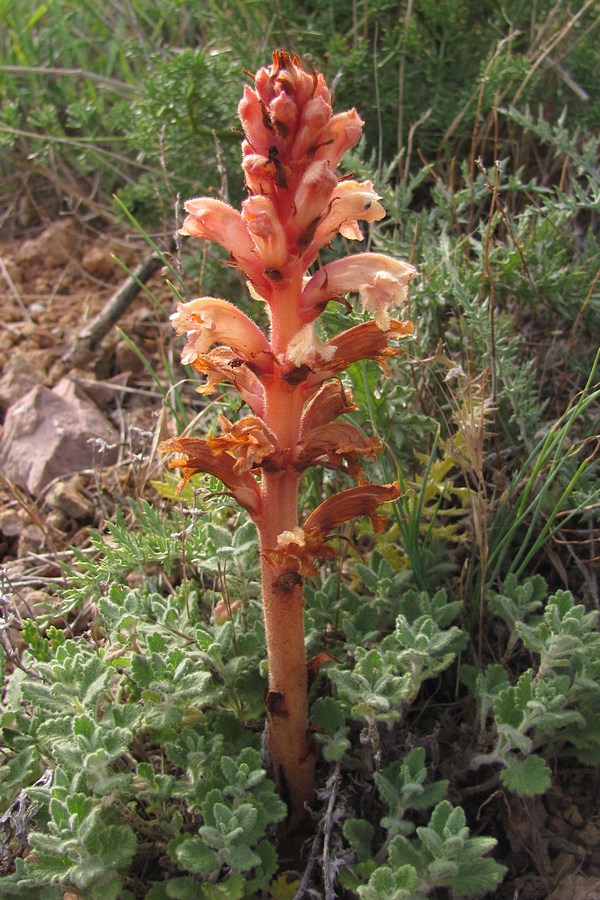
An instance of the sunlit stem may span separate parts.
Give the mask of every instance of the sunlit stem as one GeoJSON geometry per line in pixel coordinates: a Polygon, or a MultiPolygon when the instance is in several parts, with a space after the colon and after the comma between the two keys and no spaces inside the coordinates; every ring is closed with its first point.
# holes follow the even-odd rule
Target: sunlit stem
{"type": "MultiPolygon", "coordinates": [[[[309,739],[308,692],[303,616],[304,604],[302,581],[298,575],[268,561],[263,551],[277,548],[277,536],[298,526],[298,493],[299,475],[291,465],[291,452],[298,440],[303,403],[301,388],[287,383],[277,370],[266,391],[266,424],[272,429],[285,453],[287,463],[275,471],[263,471],[261,482],[263,515],[259,524],[262,572],[263,610],[266,632],[269,678],[267,698],[268,744],[274,776],[281,794],[288,803],[289,811],[288,827],[294,827],[306,816],[305,805],[313,800],[315,757],[309,739]]],[[[288,343],[302,324],[297,316],[301,279],[300,273],[286,292],[281,294],[271,308],[271,344],[275,355],[284,354],[288,343]]]]}

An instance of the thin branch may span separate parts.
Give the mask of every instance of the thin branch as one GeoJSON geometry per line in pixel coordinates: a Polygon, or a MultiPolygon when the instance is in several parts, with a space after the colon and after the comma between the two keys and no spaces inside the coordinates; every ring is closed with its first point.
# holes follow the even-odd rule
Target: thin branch
{"type": "MultiPolygon", "coordinates": [[[[98,314],[80,334],[71,350],[63,357],[62,362],[68,365],[80,365],[89,355],[129,308],[143,286],[147,283],[154,273],[164,265],[164,256],[152,251],[123,283],[120,288],[116,291],[98,314]]],[[[175,238],[171,238],[170,253],[175,250],[175,238]]]]}
{"type": "Polygon", "coordinates": [[[4,72],[12,74],[53,75],[72,77],[81,77],[88,80],[110,88],[118,92],[122,92],[128,96],[134,93],[135,89],[132,85],[116,79],[79,68],[68,68],[44,66],[8,65],[0,65],[0,72],[4,72]]]}

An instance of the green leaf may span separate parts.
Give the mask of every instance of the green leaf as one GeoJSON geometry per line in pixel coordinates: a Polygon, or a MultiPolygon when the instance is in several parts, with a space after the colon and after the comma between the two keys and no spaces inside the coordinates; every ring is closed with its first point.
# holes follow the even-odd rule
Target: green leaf
{"type": "Polygon", "coordinates": [[[506,873],[506,868],[492,859],[479,859],[470,863],[461,863],[458,871],[448,883],[454,897],[470,897],[494,890],[502,881],[506,873]]]}
{"type": "Polygon", "coordinates": [[[322,727],[328,735],[334,735],[339,728],[346,722],[346,716],[342,704],[332,697],[325,697],[316,699],[311,708],[311,719],[314,724],[322,727]]]}
{"type": "Polygon", "coordinates": [[[533,754],[522,761],[510,756],[507,766],[500,775],[501,780],[509,790],[513,791],[520,796],[531,797],[542,794],[550,787],[552,774],[550,769],[541,757],[533,754]]]}
{"type": "Polygon", "coordinates": [[[374,833],[374,827],[367,821],[363,819],[347,819],[343,825],[343,833],[346,839],[352,848],[356,853],[359,861],[363,861],[369,859],[372,854],[372,844],[374,833]]]}
{"type": "Polygon", "coordinates": [[[206,846],[205,842],[199,836],[193,836],[179,845],[176,850],[176,856],[178,861],[183,868],[191,872],[209,876],[219,868],[219,860],[216,854],[206,846]]]}
{"type": "Polygon", "coordinates": [[[225,860],[231,867],[241,872],[249,870],[261,864],[261,858],[251,850],[249,846],[245,844],[240,844],[227,848],[225,855],[225,860]]]}
{"type": "Polygon", "coordinates": [[[358,894],[361,900],[414,900],[418,896],[417,889],[419,885],[417,874],[413,867],[408,865],[394,870],[387,866],[380,867],[373,872],[367,885],[363,885],[358,888],[358,894]]]}

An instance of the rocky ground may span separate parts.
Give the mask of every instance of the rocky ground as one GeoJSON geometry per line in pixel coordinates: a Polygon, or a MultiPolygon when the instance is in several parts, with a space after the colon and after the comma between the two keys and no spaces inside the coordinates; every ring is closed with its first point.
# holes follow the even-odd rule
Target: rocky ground
{"type": "MultiPolygon", "coordinates": [[[[128,342],[113,326],[92,351],[73,355],[87,326],[106,308],[128,277],[122,266],[133,269],[149,254],[143,241],[129,240],[116,230],[108,235],[84,229],[74,217],[64,217],[35,232],[0,241],[0,281],[2,285],[2,318],[0,332],[0,411],[2,419],[0,442],[0,560],[4,595],[15,618],[55,605],[54,594],[63,577],[56,560],[68,559],[70,546],[85,546],[90,527],[99,526],[129,497],[143,494],[149,476],[157,428],[164,426],[161,395],[147,370],[128,342]]],[[[117,324],[157,370],[172,331],[166,318],[143,293],[139,291],[117,324]]],[[[152,290],[169,307],[172,302],[159,270],[149,283],[152,290]]]]}

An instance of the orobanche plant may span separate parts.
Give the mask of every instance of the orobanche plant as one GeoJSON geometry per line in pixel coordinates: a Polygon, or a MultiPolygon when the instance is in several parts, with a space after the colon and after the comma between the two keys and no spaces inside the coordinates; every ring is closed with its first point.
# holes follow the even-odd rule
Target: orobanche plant
{"type": "Polygon", "coordinates": [[[308,715],[308,668],[314,673],[316,662],[307,664],[303,624],[303,578],[317,573],[317,561],[336,555],[328,542],[335,528],[357,516],[370,516],[376,529],[381,523],[378,506],[399,496],[397,484],[370,484],[361,478],[360,456],[375,457],[381,445],[347,421],[335,422],[355,407],[339,375],[349,364],[368,359],[384,364],[386,358],[400,352],[394,342],[412,333],[411,323],[390,318],[389,309],[402,306],[415,267],[380,253],[359,253],[316,265],[320,250],[340,234],[349,241],[363,239],[358,221],[375,222],[386,215],[372,184],[335,174],[342,155],[359,141],[363,124],[355,109],[332,115],[331,95],[322,74],[304,72],[300,59],[278,49],[271,65],[256,72],[253,88],[246,86],[238,109],[244,132],[242,163],[248,195],[240,211],[214,198],[191,199],[184,205],[188,214],[180,233],[217,242],[227,251],[230,263],[244,275],[253,301],[266,306],[270,324],[268,335],[232,302],[207,296],[180,304],[172,319],[176,333],[188,336],[181,360],[208,378],[198,392],[210,393],[218,382],[232,383],[250,412],[234,422],[220,416],[220,435],[210,438],[176,437],[162,443],[161,451],[179,453],[169,464],[182,470],[184,482],[198,472],[218,477],[256,524],[259,537],[269,676],[266,703],[269,752],[274,779],[289,808],[288,828],[298,824],[305,815],[305,804],[313,799],[316,752],[311,740],[308,715]],[[356,478],[359,483],[327,498],[300,523],[297,492],[303,471],[318,464],[356,478]],[[315,324],[331,300],[349,307],[344,295],[356,292],[369,319],[325,340],[315,324]]]}

